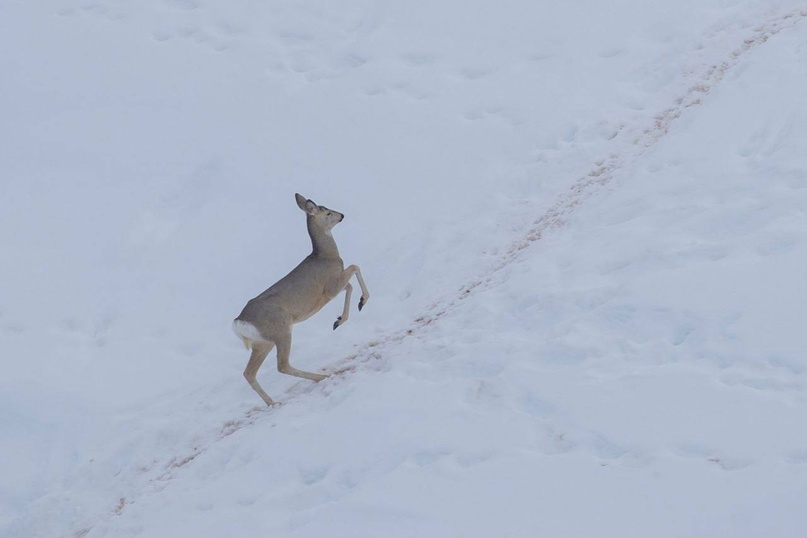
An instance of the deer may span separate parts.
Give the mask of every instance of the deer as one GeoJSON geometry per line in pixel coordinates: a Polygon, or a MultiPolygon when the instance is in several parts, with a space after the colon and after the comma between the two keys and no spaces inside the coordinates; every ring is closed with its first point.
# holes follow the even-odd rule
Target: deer
{"type": "Polygon", "coordinates": [[[312,316],[343,291],[345,295],[343,311],[333,324],[333,331],[349,320],[351,296],[353,289],[350,280],[355,274],[362,292],[358,305],[360,312],[369,299],[370,295],[358,265],[351,265],[345,268],[331,230],[344,219],[344,214],[320,205],[296,192],[295,197],[298,207],[306,213],[306,223],[312,246],[312,252],[289,273],[259,295],[249,300],[233,323],[233,329],[251,354],[243,374],[246,380],[269,407],[276,403],[263,389],[257,380],[257,372],[272,349],[277,347],[277,370],[282,373],[318,382],[329,375],[303,371],[291,366],[290,359],[293,325],[304,321],[312,316]]]}

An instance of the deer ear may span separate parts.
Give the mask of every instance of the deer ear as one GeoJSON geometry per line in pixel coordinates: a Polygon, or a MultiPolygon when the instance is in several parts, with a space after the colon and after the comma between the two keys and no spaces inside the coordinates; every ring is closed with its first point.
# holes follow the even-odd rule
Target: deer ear
{"type": "Polygon", "coordinates": [[[306,198],[301,195],[296,193],[295,196],[298,207],[302,210],[309,214],[313,215],[318,212],[319,208],[312,200],[306,198]]]}

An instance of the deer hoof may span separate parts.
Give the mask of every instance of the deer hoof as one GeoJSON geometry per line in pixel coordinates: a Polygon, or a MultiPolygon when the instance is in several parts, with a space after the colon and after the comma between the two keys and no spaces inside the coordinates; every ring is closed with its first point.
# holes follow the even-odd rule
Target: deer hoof
{"type": "Polygon", "coordinates": [[[361,311],[363,307],[366,303],[366,298],[363,296],[362,295],[358,304],[358,310],[361,311]]]}
{"type": "Polygon", "coordinates": [[[342,317],[340,316],[339,316],[333,325],[333,330],[335,330],[341,325],[342,321],[342,317]]]}

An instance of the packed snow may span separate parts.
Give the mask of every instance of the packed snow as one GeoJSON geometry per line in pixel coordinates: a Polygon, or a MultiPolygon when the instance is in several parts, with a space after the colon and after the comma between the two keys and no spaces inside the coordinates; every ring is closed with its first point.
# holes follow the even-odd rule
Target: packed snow
{"type": "Polygon", "coordinates": [[[807,526],[807,345],[804,337],[807,303],[807,9],[796,0],[618,0],[464,2],[120,0],[44,0],[0,3],[3,121],[0,125],[2,292],[0,296],[0,536],[27,538],[226,536],[319,537],[803,537],[807,526]],[[278,374],[272,353],[257,377],[279,406],[267,408],[241,376],[249,355],[230,328],[243,305],[293,268],[311,250],[295,191],[347,215],[333,231],[346,264],[359,264],[373,296],[335,332],[331,328],[342,307],[341,296],[294,330],[292,365],[334,375],[317,384],[278,374]]]}

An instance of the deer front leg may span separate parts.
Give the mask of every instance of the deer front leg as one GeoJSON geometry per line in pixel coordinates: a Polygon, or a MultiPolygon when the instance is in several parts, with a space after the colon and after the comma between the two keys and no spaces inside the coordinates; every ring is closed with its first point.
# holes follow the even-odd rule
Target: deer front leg
{"type": "Polygon", "coordinates": [[[355,265],[351,265],[348,269],[352,269],[354,271],[360,286],[362,293],[358,306],[359,311],[361,311],[363,307],[367,302],[369,300],[370,296],[369,292],[363,278],[359,267],[355,265]]]}
{"type": "Polygon", "coordinates": [[[349,317],[349,305],[352,292],[352,285],[348,282],[345,287],[345,300],[342,315],[337,318],[333,325],[333,330],[336,330],[339,326],[347,321],[349,317]]]}
{"type": "Polygon", "coordinates": [[[361,270],[358,265],[349,265],[342,273],[337,281],[339,287],[336,289],[341,290],[346,287],[348,282],[354,274],[359,281],[359,285],[361,288],[361,297],[359,300],[359,309],[360,311],[370,298],[370,293],[367,289],[367,284],[364,283],[364,279],[361,275],[361,270]]]}
{"type": "Polygon", "coordinates": [[[370,295],[360,271],[359,267],[355,265],[351,265],[344,269],[336,281],[334,287],[336,291],[334,295],[339,293],[343,288],[346,292],[345,299],[345,305],[342,314],[334,324],[334,330],[348,319],[349,313],[349,303],[352,292],[352,285],[348,282],[355,274],[362,290],[362,295],[358,307],[360,311],[368,300],[370,295]]]}

